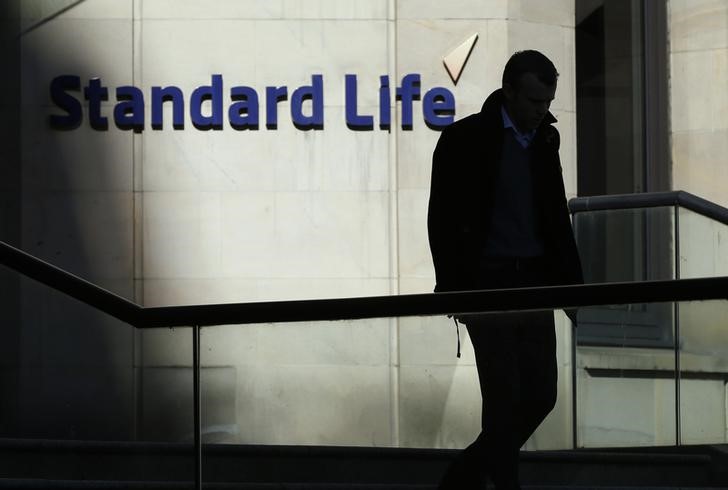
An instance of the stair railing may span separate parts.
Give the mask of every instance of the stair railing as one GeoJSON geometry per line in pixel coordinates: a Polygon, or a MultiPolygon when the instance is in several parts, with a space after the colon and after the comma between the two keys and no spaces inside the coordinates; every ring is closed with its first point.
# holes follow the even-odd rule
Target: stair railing
{"type": "Polygon", "coordinates": [[[534,310],[571,308],[598,305],[728,299],[728,276],[705,278],[522,288],[331,299],[156,307],[143,307],[5,243],[0,241],[0,264],[140,329],[179,327],[192,325],[194,410],[195,488],[202,489],[202,453],[200,407],[200,331],[202,327],[230,324],[248,324],[266,322],[297,322],[365,319],[370,318],[534,310]]]}
{"type": "MultiPolygon", "coordinates": [[[[681,277],[681,253],[680,208],[686,209],[715,222],[728,226],[728,209],[717,204],[685,191],[669,191],[667,192],[643,193],[582,197],[572,198],[568,204],[573,217],[574,227],[578,243],[579,231],[577,215],[598,212],[614,212],[620,210],[646,210],[652,208],[667,208],[672,210],[673,276],[678,281],[681,277]]],[[[679,303],[675,301],[673,305],[673,318],[674,326],[673,343],[675,374],[675,423],[676,445],[681,445],[681,404],[680,389],[681,385],[680,340],[680,324],[679,303]]],[[[574,330],[572,346],[572,382],[576,393],[576,358],[577,336],[574,330]]],[[[577,447],[577,416],[572,419],[573,445],[577,447]]],[[[577,414],[577,397],[572,397],[572,413],[577,414]]],[[[585,257],[582,250],[582,262],[599,259],[585,257]]],[[[649,249],[644,253],[650,253],[649,249]]]]}

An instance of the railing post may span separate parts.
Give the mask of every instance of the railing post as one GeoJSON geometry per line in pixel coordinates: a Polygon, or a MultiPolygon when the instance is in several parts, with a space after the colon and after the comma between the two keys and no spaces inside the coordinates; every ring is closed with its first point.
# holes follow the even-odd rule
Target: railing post
{"type": "MultiPolygon", "coordinates": [[[[572,334],[571,343],[571,358],[572,368],[571,372],[572,384],[572,441],[573,449],[577,449],[578,443],[578,419],[577,415],[578,407],[578,396],[577,385],[578,381],[577,362],[577,325],[570,321],[572,334]]],[[[575,213],[572,213],[572,227],[575,237],[578,237],[578,223],[575,217],[575,213]]]]}
{"type": "Polygon", "coordinates": [[[571,350],[572,372],[571,374],[572,378],[572,437],[573,449],[577,449],[578,445],[578,420],[577,416],[578,404],[578,394],[577,385],[578,381],[577,362],[577,326],[570,322],[572,326],[572,346],[571,350]]]}
{"type": "Polygon", "coordinates": [[[193,402],[194,406],[193,410],[194,438],[195,490],[202,490],[202,455],[201,432],[201,401],[200,378],[200,329],[199,325],[194,325],[192,330],[193,332],[193,402]]]}
{"type": "MultiPolygon", "coordinates": [[[[680,383],[681,375],[680,352],[680,319],[679,315],[680,309],[680,305],[678,301],[674,301],[674,354],[675,358],[674,362],[675,366],[675,415],[676,419],[675,426],[676,434],[675,443],[676,447],[681,445],[681,436],[680,383]]],[[[675,279],[680,280],[680,245],[679,222],[679,205],[674,205],[674,211],[675,215],[674,219],[675,263],[675,279]]]]}

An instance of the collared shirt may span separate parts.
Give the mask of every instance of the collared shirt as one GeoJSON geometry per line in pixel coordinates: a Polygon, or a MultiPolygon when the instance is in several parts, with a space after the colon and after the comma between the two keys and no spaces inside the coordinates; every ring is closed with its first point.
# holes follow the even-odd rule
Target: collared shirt
{"type": "Polygon", "coordinates": [[[534,149],[526,147],[528,141],[518,137],[519,133],[514,127],[513,130],[504,129],[502,134],[503,142],[499,161],[494,163],[499,167],[493,174],[494,181],[490,184],[492,195],[489,220],[487,224],[487,230],[482,246],[482,257],[533,257],[545,254],[545,244],[539,221],[539,213],[535,203],[534,160],[534,149]]]}
{"type": "Polygon", "coordinates": [[[504,127],[503,129],[512,128],[516,139],[523,148],[528,148],[531,144],[534,138],[536,133],[536,129],[523,133],[520,132],[513,123],[504,107],[505,106],[501,106],[501,111],[504,127]]]}

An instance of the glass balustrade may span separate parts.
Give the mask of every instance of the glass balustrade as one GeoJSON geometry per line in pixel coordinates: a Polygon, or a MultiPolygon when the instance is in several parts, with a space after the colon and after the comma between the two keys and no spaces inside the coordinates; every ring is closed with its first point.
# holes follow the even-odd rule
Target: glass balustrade
{"type": "Polygon", "coordinates": [[[674,445],[676,441],[676,359],[674,351],[674,322],[671,313],[675,310],[672,302],[646,304],[611,305],[583,308],[579,313],[579,320],[585,322],[576,329],[587,328],[599,320],[599,328],[610,342],[599,343],[588,337],[584,341],[578,333],[574,354],[577,418],[576,447],[628,447],[674,445]],[[665,334],[665,342],[657,343],[648,338],[639,339],[635,333],[646,317],[652,319],[643,329],[656,328],[665,334]],[[649,316],[650,311],[665,313],[660,316],[649,316]],[[609,313],[609,322],[604,322],[605,313],[609,313]]]}
{"type": "MultiPolygon", "coordinates": [[[[444,315],[317,322],[266,323],[202,327],[201,332],[201,430],[204,447],[203,477],[209,482],[225,482],[239,453],[225,453],[225,448],[297,446],[452,449],[466,447],[480,430],[480,393],[476,366],[467,328],[461,325],[462,357],[458,358],[455,323],[444,315]]],[[[0,378],[4,386],[0,430],[7,447],[63,448],[68,465],[18,465],[18,477],[90,480],[107,464],[116,468],[121,479],[192,481],[194,477],[193,370],[193,335],[190,327],[138,329],[8,269],[0,268],[0,302],[3,306],[5,330],[0,378]]],[[[728,364],[728,302],[714,300],[589,306],[579,308],[579,326],[575,331],[561,310],[554,311],[559,377],[556,407],[522,448],[527,451],[581,448],[658,446],[726,443],[728,364]]],[[[574,223],[587,283],[628,282],[727,275],[725,247],[728,227],[687,209],[669,207],[581,212],[575,215],[574,223]]],[[[255,477],[255,467],[242,465],[240,472],[253,472],[252,481],[268,481],[266,476],[255,477]]]]}
{"type": "Polygon", "coordinates": [[[679,278],[685,278],[728,276],[728,225],[685,208],[679,208],[678,220],[679,224],[679,278]]]}
{"type": "MultiPolygon", "coordinates": [[[[0,265],[0,302],[3,314],[2,360],[0,364],[0,379],[3,395],[0,399],[0,441],[6,466],[4,478],[67,480],[105,480],[111,476],[116,480],[193,482],[193,477],[191,336],[189,328],[139,330],[88,305],[0,265]]],[[[125,285],[111,284],[122,291],[125,285]]]]}
{"type": "MultiPolygon", "coordinates": [[[[590,211],[575,213],[573,223],[586,283],[628,282],[675,279],[675,208],[670,206],[643,208],[590,211]]],[[[671,305],[659,304],[631,305],[630,310],[624,310],[618,305],[583,308],[581,312],[582,324],[577,333],[580,344],[621,347],[668,348],[673,345],[673,313],[671,305]]]]}
{"type": "MultiPolygon", "coordinates": [[[[417,448],[465,448],[481,429],[480,393],[473,352],[467,329],[461,325],[462,357],[456,358],[457,341],[454,322],[443,315],[319,322],[268,323],[206,327],[201,332],[202,370],[202,432],[205,445],[203,475],[207,482],[218,481],[220,447],[256,445],[285,446],[345,446],[417,448]]],[[[698,443],[725,443],[726,381],[728,370],[728,301],[692,301],[651,304],[680,315],[679,352],[666,346],[602,345],[573,343],[572,326],[561,310],[554,311],[559,379],[556,407],[522,448],[527,451],[584,448],[667,446],[698,443]]],[[[642,315],[645,304],[601,306],[619,313],[624,324],[634,323],[631,314],[642,315]]],[[[268,481],[271,473],[246,466],[254,481],[268,481]]],[[[668,316],[670,334],[675,335],[673,318],[668,316]]]]}
{"type": "Polygon", "coordinates": [[[728,440],[728,301],[704,301],[682,302],[677,304],[677,314],[679,318],[680,374],[679,392],[680,410],[680,443],[685,444],[725,444],[728,440]]]}

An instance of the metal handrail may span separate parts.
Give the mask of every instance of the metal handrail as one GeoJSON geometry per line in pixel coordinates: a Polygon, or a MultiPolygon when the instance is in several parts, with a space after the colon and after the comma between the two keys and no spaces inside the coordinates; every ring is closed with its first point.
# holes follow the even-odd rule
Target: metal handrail
{"type": "Polygon", "coordinates": [[[490,290],[329,299],[257,302],[159,307],[143,307],[24,252],[4,242],[0,242],[0,264],[68,295],[137,328],[155,328],[179,326],[209,326],[231,324],[340,320],[427,315],[441,315],[457,313],[556,309],[595,305],[723,299],[728,299],[728,276],[707,278],[538,287],[490,290]]]}
{"type": "MultiPolygon", "coordinates": [[[[0,241],[0,264],[72,297],[137,328],[154,328],[191,325],[193,337],[193,412],[195,468],[195,489],[202,489],[201,393],[200,380],[200,327],[213,325],[338,320],[461,313],[555,309],[595,305],[723,299],[728,299],[728,276],[708,278],[540,287],[349,298],[161,307],[143,307],[8,244],[0,241]]],[[[577,198],[568,202],[571,212],[663,206],[681,206],[728,225],[728,209],[682,191],[663,193],[577,198]]]]}
{"type": "Polygon", "coordinates": [[[590,211],[624,209],[670,206],[679,206],[690,210],[721,223],[728,225],[728,209],[717,204],[685,191],[670,191],[668,192],[642,193],[584,197],[577,197],[569,200],[569,210],[573,213],[590,211]]]}
{"type": "Polygon", "coordinates": [[[58,267],[42,260],[4,242],[0,241],[0,264],[78,300],[133,326],[138,326],[142,318],[141,313],[143,308],[133,302],[58,267]]]}
{"type": "MultiPolygon", "coordinates": [[[[195,325],[200,326],[231,324],[359,319],[367,318],[536,309],[555,309],[579,306],[727,298],[722,291],[728,291],[725,277],[678,280],[614,283],[494,290],[328,299],[215,304],[160,307],[143,307],[29,254],[4,242],[0,242],[0,263],[20,273],[98,309],[124,322],[139,328],[152,328],[195,325]]],[[[572,213],[601,210],[639,208],[663,206],[681,206],[707,217],[728,225],[728,209],[684,191],[572,198],[569,202],[569,208],[572,213]]]]}
{"type": "MultiPolygon", "coordinates": [[[[648,208],[655,207],[668,208],[673,210],[674,256],[674,266],[675,280],[680,280],[681,276],[680,233],[680,208],[687,209],[716,222],[728,225],[728,209],[719,205],[684,191],[674,191],[670,192],[648,193],[587,197],[575,198],[569,201],[569,208],[573,216],[582,212],[593,212],[648,208]]],[[[680,346],[680,303],[676,301],[673,305],[673,338],[675,385],[675,423],[676,445],[680,445],[681,424],[680,405],[681,388],[680,377],[681,369],[680,346]]],[[[573,418],[573,427],[574,447],[577,440],[576,417],[573,418]]],[[[576,341],[572,345],[572,363],[576,366],[576,341]]],[[[575,395],[572,400],[573,413],[577,413],[577,398],[575,395]]],[[[575,389],[577,381],[575,369],[572,373],[572,383],[575,389]]]]}

